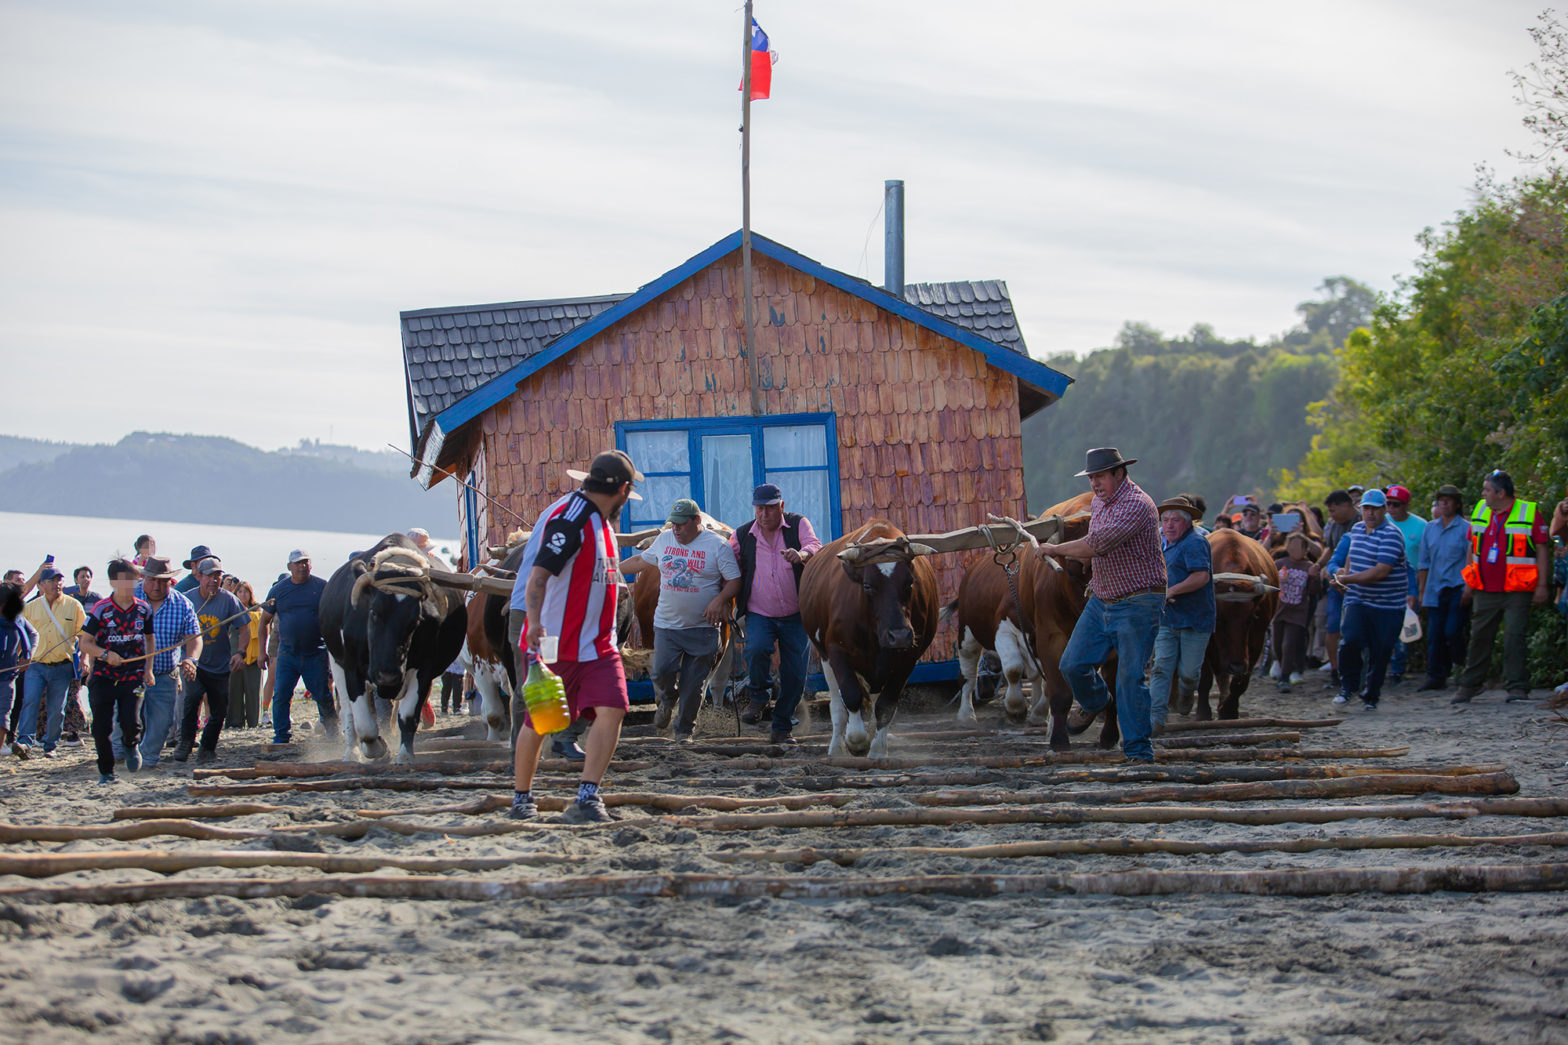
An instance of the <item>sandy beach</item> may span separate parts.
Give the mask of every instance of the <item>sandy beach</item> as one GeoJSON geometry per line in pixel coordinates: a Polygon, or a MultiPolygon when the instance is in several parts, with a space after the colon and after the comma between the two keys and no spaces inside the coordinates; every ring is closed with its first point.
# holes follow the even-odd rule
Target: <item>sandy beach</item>
{"type": "MultiPolygon", "coordinates": [[[[279,755],[266,728],[227,733],[215,765],[164,765],[100,788],[88,744],[51,761],[0,761],[5,857],[134,853],[120,864],[40,877],[0,873],[0,1006],[0,1040],[27,1042],[270,1042],[713,1041],[1540,1042],[1568,1040],[1567,816],[1463,815],[1458,806],[1512,799],[1568,799],[1568,721],[1539,700],[1506,705],[1495,691],[1460,709],[1407,683],[1390,689],[1377,713],[1335,709],[1317,681],[1285,694],[1255,680],[1242,714],[1308,720],[1344,715],[1337,727],[1181,731],[1162,737],[1160,773],[1211,773],[1207,782],[1142,777],[1078,737],[1071,760],[1052,761],[1043,733],[1001,728],[996,704],[980,709],[984,734],[965,737],[944,708],[901,716],[891,748],[897,769],[834,767],[825,757],[824,722],[807,722],[800,751],[771,750],[726,713],[706,712],[691,748],[630,728],[607,782],[616,825],[570,828],[547,808],[540,824],[514,828],[498,806],[509,796],[496,746],[457,738],[464,719],[441,717],[414,772],[368,766],[285,778],[269,766],[341,758],[335,743],[279,755]],[[1545,865],[1557,888],[1543,891],[1240,895],[1213,892],[1216,873],[1496,867],[1533,875],[1545,865]],[[210,895],[93,904],[13,891],[124,884],[241,893],[260,880],[285,883],[276,897],[210,895]],[[930,849],[1089,840],[1206,843],[1211,852],[1123,852],[984,855],[930,849]],[[1415,848],[1263,848],[1371,836],[1549,836],[1557,838],[1415,848]],[[44,826],[93,825],[160,831],[153,808],[219,837],[42,838],[44,826]],[[1053,888],[1051,876],[1145,872],[1171,895],[1118,895],[1053,888]],[[1450,793],[1332,793],[1371,779],[1368,768],[1418,773],[1450,793]],[[1448,809],[1447,817],[1330,819],[1314,810],[1419,805],[1448,809]],[[1314,773],[1278,784],[1296,797],[1241,797],[1225,790],[1285,767],[1314,773]],[[155,854],[231,854],[244,866],[146,870],[155,854]],[[745,809],[679,808],[683,795],[762,800],[745,809]],[[1130,824],[1109,818],[1136,809],[1183,810],[1195,818],[1130,824]],[[1267,811],[1283,822],[1252,824],[1202,818],[1202,810],[1267,811]],[[834,895],[898,879],[905,891],[879,896],[834,895]],[[243,815],[195,816],[233,802],[267,807],[243,815]],[[636,889],[704,895],[582,895],[636,889]],[[1487,779],[1482,794],[1440,782],[1487,779]],[[1200,789],[1191,796],[1157,797],[1146,789],[1200,789]],[[958,894],[1026,886],[1036,886],[1010,896],[958,894]],[[404,898],[409,889],[476,898],[404,898]],[[567,897],[527,895],[549,881],[567,897]],[[270,790],[291,782],[334,790],[270,790]],[[1407,746],[1403,756],[1352,757],[1407,746]],[[629,801],[654,794],[667,809],[629,801]],[[938,813],[953,822],[903,823],[938,813]],[[1174,886],[1167,872],[1199,872],[1174,886]],[[834,850],[839,862],[798,852],[834,850]]],[[[564,799],[572,792],[569,768],[546,762],[539,794],[564,799]]]]}

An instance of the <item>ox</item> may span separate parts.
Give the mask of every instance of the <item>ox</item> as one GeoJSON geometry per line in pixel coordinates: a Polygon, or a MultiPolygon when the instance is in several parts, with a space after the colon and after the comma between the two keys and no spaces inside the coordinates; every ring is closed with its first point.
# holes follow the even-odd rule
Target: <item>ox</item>
{"type": "Polygon", "coordinates": [[[1249,685],[1251,672],[1260,657],[1278,604],[1279,575],[1273,557],[1260,543],[1233,530],[1218,530],[1209,535],[1214,573],[1217,611],[1215,630],[1208,645],[1201,674],[1196,712],[1198,720],[1211,720],[1210,689],[1217,682],[1219,691],[1218,716],[1222,720],[1239,718],[1239,700],[1249,685]],[[1224,578],[1226,574],[1247,580],[1224,578]]]}
{"type": "Polygon", "coordinates": [[[436,585],[428,575],[432,563],[404,534],[391,534],[366,551],[357,553],[331,575],[321,598],[320,623],[336,684],[347,759],[353,760],[356,748],[366,759],[386,758],[388,748],[379,736],[374,700],[378,697],[395,704],[400,735],[397,763],[413,761],[413,738],[432,685],[457,657],[463,644],[467,614],[458,591],[436,585]]]}
{"type": "MultiPolygon", "coordinates": [[[[633,647],[652,651],[654,640],[654,619],[658,604],[661,585],[660,571],[656,569],[639,570],[631,586],[631,615],[637,626],[637,645],[633,647]]],[[[721,680],[728,679],[732,670],[734,651],[734,621],[726,621],[720,628],[719,644],[720,652],[702,687],[699,707],[711,699],[714,687],[721,680]]],[[[734,529],[703,511],[701,517],[703,527],[727,540],[733,535],[734,529]]],[[[639,553],[652,545],[657,535],[646,538],[638,544],[639,553]]],[[[622,644],[627,642],[629,629],[621,629],[622,644]]],[[[671,527],[667,521],[660,529],[660,534],[671,527]]]]}
{"type": "MultiPolygon", "coordinates": [[[[507,740],[510,734],[511,703],[515,688],[515,665],[507,644],[505,611],[506,599],[477,591],[468,599],[466,610],[465,653],[476,690],[480,693],[482,714],[487,726],[487,740],[507,740]],[[498,630],[491,627],[492,615],[499,625],[498,630]]],[[[492,559],[486,566],[503,567],[505,562],[492,559]]]]}
{"type": "MultiPolygon", "coordinates": [[[[1017,603],[1002,567],[989,552],[970,564],[961,582],[957,599],[942,609],[945,615],[957,610],[960,634],[959,662],[964,681],[958,718],[962,722],[976,722],[973,705],[978,688],[981,657],[993,649],[1001,662],[1006,685],[1004,709],[1010,719],[1044,725],[1048,710],[1051,724],[1050,745],[1058,750],[1070,747],[1067,720],[1074,696],[1058,665],[1085,603],[1090,564],[1069,559],[1065,565],[1031,547],[1019,549],[1016,578],[1017,603]],[[1032,708],[1027,704],[1022,688],[1027,679],[1036,693],[1032,708]]],[[[1093,493],[1084,493],[1047,509],[1044,515],[1072,516],[1088,510],[1093,493]]],[[[1101,748],[1114,748],[1120,737],[1114,710],[1106,716],[1098,742],[1101,748]]],[[[1059,541],[1079,539],[1087,533],[1088,519],[1067,522],[1059,541]]],[[[1101,669],[1114,698],[1115,659],[1101,669]]]]}
{"type": "Polygon", "coordinates": [[[829,691],[832,727],[829,756],[846,750],[854,756],[885,756],[890,726],[909,675],[935,635],[939,616],[937,575],[925,556],[933,550],[910,542],[904,533],[885,520],[877,519],[825,546],[807,561],[800,582],[800,611],[804,630],[817,651],[829,691]]]}

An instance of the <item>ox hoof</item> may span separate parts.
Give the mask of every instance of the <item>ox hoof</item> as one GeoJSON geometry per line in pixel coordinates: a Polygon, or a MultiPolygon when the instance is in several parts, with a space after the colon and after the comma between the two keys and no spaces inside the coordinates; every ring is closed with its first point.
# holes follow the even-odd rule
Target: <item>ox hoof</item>
{"type": "Polygon", "coordinates": [[[412,749],[408,747],[400,746],[394,758],[394,764],[403,765],[412,765],[415,761],[414,755],[412,749]]]}
{"type": "Polygon", "coordinates": [[[1097,747],[1103,750],[1110,750],[1116,748],[1119,742],[1119,737],[1102,737],[1097,742],[1097,747]]]}
{"type": "Polygon", "coordinates": [[[367,760],[372,761],[385,760],[388,756],[389,750],[385,742],[377,737],[370,740],[360,740],[360,754],[367,760]]]}
{"type": "Polygon", "coordinates": [[[1066,738],[1052,739],[1049,742],[1050,749],[1054,751],[1070,751],[1072,747],[1070,740],[1066,738]]]}
{"type": "Polygon", "coordinates": [[[493,742],[498,741],[508,741],[510,738],[504,723],[487,721],[487,735],[486,739],[493,742]]]}
{"type": "Polygon", "coordinates": [[[960,710],[957,715],[957,722],[966,725],[978,725],[978,718],[973,710],[960,710]]]}

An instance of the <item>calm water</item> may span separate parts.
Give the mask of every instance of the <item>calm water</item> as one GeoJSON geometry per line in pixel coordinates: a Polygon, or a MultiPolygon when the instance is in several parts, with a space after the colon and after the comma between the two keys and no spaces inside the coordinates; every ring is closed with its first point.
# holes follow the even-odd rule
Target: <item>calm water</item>
{"type": "MultiPolygon", "coordinates": [[[[152,521],[0,512],[0,569],[18,568],[29,577],[47,554],[54,554],[70,585],[72,570],[86,564],[94,570],[94,589],[107,596],[106,564],[116,554],[132,555],[135,538],[145,533],[155,537],[159,555],[169,557],[177,566],[195,545],[206,544],[222,559],[226,570],[253,584],[260,599],[285,567],[290,550],[301,547],[312,555],[313,572],[326,578],[354,552],[371,546],[386,534],[355,534],[306,530],[291,530],[152,521]]],[[[456,538],[441,538],[432,531],[435,549],[457,551],[460,545],[456,538]]]]}

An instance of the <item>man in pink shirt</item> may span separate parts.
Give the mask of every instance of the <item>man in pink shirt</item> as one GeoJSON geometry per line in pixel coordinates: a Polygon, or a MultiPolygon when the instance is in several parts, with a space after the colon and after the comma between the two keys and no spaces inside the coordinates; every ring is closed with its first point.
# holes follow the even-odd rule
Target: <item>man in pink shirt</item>
{"type": "Polygon", "coordinates": [[[764,483],[754,489],[754,521],[744,524],[731,536],[731,545],[741,569],[741,586],[737,604],[745,613],[749,705],[741,721],[755,726],[766,712],[771,686],[771,660],[776,647],[779,654],[780,692],[772,715],[772,743],[795,744],[791,734],[794,713],[803,693],[809,644],[799,614],[798,585],[805,561],[822,547],[806,517],[786,511],[782,492],[776,484],[764,483]]]}

